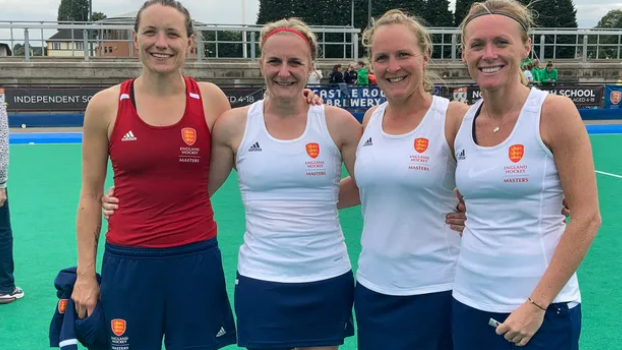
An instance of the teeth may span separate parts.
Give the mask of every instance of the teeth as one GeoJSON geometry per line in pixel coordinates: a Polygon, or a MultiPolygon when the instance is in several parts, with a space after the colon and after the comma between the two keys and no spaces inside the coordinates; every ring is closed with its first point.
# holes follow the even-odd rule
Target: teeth
{"type": "Polygon", "coordinates": [[[155,54],[151,54],[155,57],[160,58],[169,58],[170,56],[171,55],[157,54],[153,53],[155,54]]]}
{"type": "Polygon", "coordinates": [[[405,79],[405,77],[398,77],[396,78],[388,78],[389,82],[394,83],[399,82],[405,79]]]}
{"type": "Polygon", "coordinates": [[[502,68],[500,67],[496,67],[492,68],[482,68],[482,71],[485,73],[493,73],[498,71],[502,68]]]}
{"type": "Polygon", "coordinates": [[[283,86],[290,86],[294,84],[292,81],[292,83],[282,82],[277,82],[278,85],[283,86]]]}

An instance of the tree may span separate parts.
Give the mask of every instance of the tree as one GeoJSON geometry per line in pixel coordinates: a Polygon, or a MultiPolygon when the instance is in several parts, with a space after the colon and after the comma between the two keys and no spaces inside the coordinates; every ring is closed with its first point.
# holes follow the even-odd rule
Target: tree
{"type": "Polygon", "coordinates": [[[433,27],[452,27],[454,20],[452,12],[449,9],[449,0],[426,0],[424,6],[424,11],[425,15],[424,18],[426,21],[428,26],[433,27]]]}
{"type": "Polygon", "coordinates": [[[597,28],[622,28],[622,10],[618,9],[614,10],[610,10],[606,15],[601,18],[596,27],[597,28]]]}
{"type": "MultiPolygon", "coordinates": [[[[576,11],[572,0],[547,0],[543,1],[534,2],[531,7],[535,15],[536,26],[548,28],[577,28],[576,11]]],[[[555,48],[549,46],[545,48],[545,59],[553,58],[553,54],[557,58],[575,58],[575,48],[570,46],[558,46],[555,48]]],[[[556,39],[556,44],[567,44],[571,45],[576,43],[576,35],[557,35],[557,39],[552,35],[545,35],[546,44],[553,44],[556,39]]],[[[535,37],[535,43],[540,44],[540,37],[535,37]]],[[[534,45],[534,50],[537,50],[538,45],[534,45]]]]}
{"type": "MultiPolygon", "coordinates": [[[[468,13],[473,3],[478,2],[480,1],[478,0],[456,0],[456,6],[454,16],[454,26],[459,27],[462,22],[468,13]]],[[[550,0],[548,1],[552,1],[554,0],[550,0]]]]}
{"type": "Polygon", "coordinates": [[[58,21],[88,21],[89,13],[89,0],[61,0],[58,11],[58,21]]]}
{"type": "Polygon", "coordinates": [[[91,21],[100,21],[106,19],[107,17],[104,13],[100,12],[93,12],[92,16],[91,21]]]}
{"type": "Polygon", "coordinates": [[[15,44],[12,51],[13,51],[13,56],[24,56],[25,54],[25,48],[23,44],[19,43],[15,44]]]}
{"type": "MultiPolygon", "coordinates": [[[[598,55],[599,58],[604,57],[617,57],[618,53],[617,50],[618,36],[601,36],[599,44],[611,44],[611,47],[601,47],[596,54],[595,49],[591,47],[587,50],[594,58],[598,55]]],[[[622,10],[610,10],[606,15],[601,18],[596,27],[597,28],[622,28],[622,10]]],[[[596,37],[590,37],[589,44],[596,44],[596,37]]]]}

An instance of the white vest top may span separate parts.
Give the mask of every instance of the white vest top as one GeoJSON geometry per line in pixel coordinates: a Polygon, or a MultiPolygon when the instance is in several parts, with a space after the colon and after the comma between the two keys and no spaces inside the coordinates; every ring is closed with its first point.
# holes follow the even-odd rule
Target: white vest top
{"type": "Polygon", "coordinates": [[[306,129],[299,138],[291,140],[280,140],[273,137],[267,131],[263,112],[264,102],[259,100],[250,107],[243,139],[237,152],[236,165],[242,199],[246,215],[246,232],[239,253],[238,272],[244,276],[267,281],[296,283],[323,280],[338,276],[349,271],[351,266],[339,220],[337,205],[342,166],[341,153],[328,132],[323,106],[311,106],[308,113],[306,129]]]}
{"type": "Polygon", "coordinates": [[[364,222],[357,279],[365,287],[378,293],[389,295],[413,295],[452,290],[457,258],[459,254],[460,236],[445,223],[445,216],[456,209],[458,202],[455,192],[455,162],[445,136],[446,112],[450,101],[434,95],[433,103],[417,128],[403,135],[391,135],[384,132],[382,126],[387,103],[381,104],[371,117],[358,146],[355,168],[355,176],[360,192],[364,222]]]}
{"type": "MultiPolygon", "coordinates": [[[[558,243],[566,227],[562,209],[563,194],[553,156],[540,137],[540,123],[541,107],[548,93],[532,88],[511,135],[499,145],[491,147],[483,147],[476,144],[473,138],[474,118],[482,106],[482,100],[478,101],[466,115],[455,142],[456,157],[458,161],[456,176],[458,189],[464,196],[467,209],[467,220],[456,275],[454,297],[464,304],[483,311],[507,313],[512,312],[526,301],[533,291],[548,267],[558,243]]],[[[576,273],[553,302],[580,302],[580,294],[576,273]]]]}

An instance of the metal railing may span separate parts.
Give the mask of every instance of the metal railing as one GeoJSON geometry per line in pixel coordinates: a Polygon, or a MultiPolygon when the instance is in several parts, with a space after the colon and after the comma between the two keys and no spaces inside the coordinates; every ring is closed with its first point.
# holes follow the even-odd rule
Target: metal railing
{"type": "MultiPolygon", "coordinates": [[[[27,61],[36,56],[65,56],[82,57],[86,60],[101,58],[136,58],[137,54],[132,42],[133,23],[127,21],[77,22],[50,22],[0,21],[0,42],[8,45],[14,56],[22,56],[27,61]]],[[[619,60],[622,56],[622,30],[610,29],[536,28],[530,34],[533,49],[531,56],[543,60],[570,60],[586,62],[594,60],[619,60]]],[[[260,26],[252,25],[229,25],[196,23],[195,27],[196,33],[196,47],[191,47],[188,58],[200,61],[207,59],[256,59],[260,54],[259,38],[260,26]]],[[[361,30],[347,26],[312,26],[320,47],[318,59],[338,59],[357,60],[366,54],[360,44],[361,30]]],[[[459,60],[461,55],[460,32],[458,28],[433,28],[427,28],[433,39],[433,59],[459,60]]]]}
{"type": "MultiPolygon", "coordinates": [[[[82,57],[86,60],[98,57],[136,57],[137,53],[132,42],[133,23],[125,22],[106,22],[82,23],[0,21],[0,43],[6,43],[13,52],[13,56],[22,56],[27,61],[36,56],[65,56],[82,57]]],[[[261,26],[249,25],[197,24],[195,28],[195,47],[190,48],[188,58],[200,61],[207,58],[256,59],[260,54],[259,37],[261,26]]],[[[317,36],[319,48],[319,59],[358,59],[360,30],[350,27],[330,26],[310,27],[317,36]]]]}

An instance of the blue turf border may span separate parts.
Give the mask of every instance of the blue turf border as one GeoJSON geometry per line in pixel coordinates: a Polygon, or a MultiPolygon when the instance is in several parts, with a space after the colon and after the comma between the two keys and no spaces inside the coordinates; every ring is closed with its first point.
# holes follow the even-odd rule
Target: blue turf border
{"type": "MultiPolygon", "coordinates": [[[[80,144],[82,141],[82,132],[73,132],[71,133],[11,133],[9,136],[9,143],[13,145],[22,144],[80,144]]],[[[601,134],[622,134],[622,124],[612,124],[610,125],[586,125],[587,132],[592,135],[601,134]]]]}

